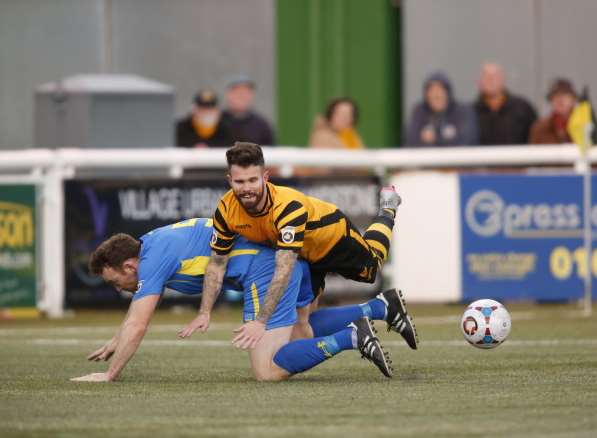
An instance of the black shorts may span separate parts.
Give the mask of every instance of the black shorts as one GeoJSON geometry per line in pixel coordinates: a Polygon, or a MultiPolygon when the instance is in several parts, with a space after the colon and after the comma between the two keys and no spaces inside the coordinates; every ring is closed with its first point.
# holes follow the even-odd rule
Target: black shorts
{"type": "Polygon", "coordinates": [[[316,297],[323,292],[325,285],[325,278],[326,274],[332,272],[337,273],[348,279],[366,283],[374,283],[378,268],[378,260],[367,243],[365,241],[356,227],[346,217],[346,233],[332,248],[324,257],[316,262],[310,264],[312,288],[316,297]]]}

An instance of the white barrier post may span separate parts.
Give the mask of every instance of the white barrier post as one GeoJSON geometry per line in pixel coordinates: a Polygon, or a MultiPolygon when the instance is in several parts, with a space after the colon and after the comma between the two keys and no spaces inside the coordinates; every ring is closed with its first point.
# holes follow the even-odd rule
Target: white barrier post
{"type": "Polygon", "coordinates": [[[42,231],[43,239],[42,243],[41,272],[42,286],[41,284],[42,299],[39,304],[40,310],[44,311],[49,317],[56,318],[62,317],[64,313],[65,284],[64,279],[65,274],[64,265],[64,229],[65,225],[64,216],[64,201],[62,168],[58,162],[49,167],[44,178],[42,201],[42,231]]]}

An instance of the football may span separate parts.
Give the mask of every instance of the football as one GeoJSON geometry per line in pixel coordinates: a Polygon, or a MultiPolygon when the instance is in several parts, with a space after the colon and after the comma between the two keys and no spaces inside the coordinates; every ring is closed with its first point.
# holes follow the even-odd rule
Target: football
{"type": "Polygon", "coordinates": [[[511,329],[511,318],[509,313],[505,307],[497,301],[489,299],[483,299],[472,302],[466,309],[461,318],[461,329],[465,340],[475,347],[483,349],[489,349],[497,347],[507,339],[511,329]]]}

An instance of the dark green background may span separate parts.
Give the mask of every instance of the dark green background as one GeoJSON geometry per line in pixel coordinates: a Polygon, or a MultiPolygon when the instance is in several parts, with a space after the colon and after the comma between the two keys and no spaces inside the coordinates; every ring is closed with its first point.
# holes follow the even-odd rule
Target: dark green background
{"type": "Polygon", "coordinates": [[[358,128],[368,148],[399,145],[401,120],[400,107],[400,9],[390,0],[277,0],[277,115],[279,136],[278,143],[284,145],[303,145],[307,143],[315,115],[323,111],[327,102],[333,97],[345,95],[354,98],[360,107],[361,117],[358,128]]]}

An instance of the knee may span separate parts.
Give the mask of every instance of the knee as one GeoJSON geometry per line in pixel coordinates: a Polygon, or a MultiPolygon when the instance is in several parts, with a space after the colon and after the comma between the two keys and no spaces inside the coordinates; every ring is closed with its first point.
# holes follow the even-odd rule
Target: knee
{"type": "Polygon", "coordinates": [[[302,339],[309,339],[314,337],[313,331],[311,325],[308,323],[296,323],[293,329],[291,336],[291,341],[302,339]]]}
{"type": "Polygon", "coordinates": [[[265,370],[253,370],[254,378],[259,382],[277,382],[286,380],[291,376],[286,372],[281,372],[273,368],[265,370]]]}

